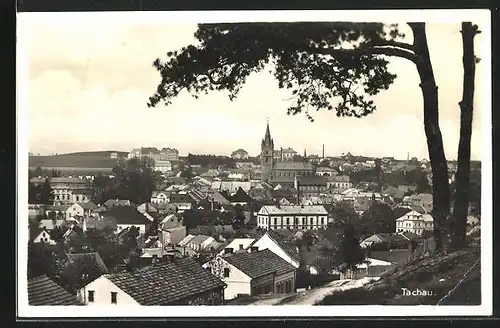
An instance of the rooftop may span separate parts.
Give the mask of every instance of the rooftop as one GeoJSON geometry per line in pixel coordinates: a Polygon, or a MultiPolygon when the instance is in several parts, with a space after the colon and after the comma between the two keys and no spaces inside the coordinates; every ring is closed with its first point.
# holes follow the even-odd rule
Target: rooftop
{"type": "Polygon", "coordinates": [[[107,275],[106,277],[141,305],[154,305],[158,306],[171,305],[188,297],[212,290],[225,287],[225,283],[202,267],[193,260],[189,258],[176,259],[173,263],[163,264],[158,264],[142,268],[133,272],[125,272],[107,275]]]}
{"type": "Polygon", "coordinates": [[[273,205],[265,205],[260,209],[259,213],[263,214],[272,215],[328,215],[328,213],[323,205],[312,205],[308,206],[292,205],[277,206],[273,205]]]}
{"type": "Polygon", "coordinates": [[[65,290],[55,282],[44,275],[27,280],[28,282],[28,301],[29,305],[33,306],[56,305],[80,305],[76,298],[76,294],[74,295],[65,290]]]}
{"type": "Polygon", "coordinates": [[[268,274],[275,273],[279,275],[295,270],[294,266],[266,248],[265,250],[249,253],[245,252],[223,255],[222,258],[235,267],[243,272],[251,278],[257,278],[268,274]]]}

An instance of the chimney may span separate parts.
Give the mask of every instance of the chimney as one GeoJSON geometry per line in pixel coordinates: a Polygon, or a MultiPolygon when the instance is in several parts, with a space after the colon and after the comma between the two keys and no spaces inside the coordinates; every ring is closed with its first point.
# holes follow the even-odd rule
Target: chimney
{"type": "Polygon", "coordinates": [[[323,143],[322,152],[322,157],[324,160],[325,156],[325,148],[323,143]]]}
{"type": "Polygon", "coordinates": [[[258,247],[253,246],[251,247],[250,248],[250,252],[253,253],[258,252],[258,247]]]}
{"type": "Polygon", "coordinates": [[[233,248],[225,248],[224,250],[224,254],[232,254],[233,252],[233,248]]]}

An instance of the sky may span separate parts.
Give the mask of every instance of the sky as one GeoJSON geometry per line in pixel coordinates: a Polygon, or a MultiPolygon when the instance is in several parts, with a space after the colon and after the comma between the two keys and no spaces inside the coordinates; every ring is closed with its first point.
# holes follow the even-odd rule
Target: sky
{"type": "MultiPolygon", "coordinates": [[[[52,20],[21,25],[19,37],[27,46],[27,61],[29,72],[27,87],[29,151],[42,154],[102,150],[115,150],[126,151],[143,146],[178,148],[182,156],[188,153],[205,153],[227,155],[239,148],[246,149],[252,157],[258,154],[268,118],[275,148],[290,147],[302,154],[305,148],[308,154],[320,154],[324,144],[327,157],[349,152],[356,155],[406,157],[428,158],[426,140],[423,126],[422,99],[418,76],[414,65],[404,59],[390,59],[390,71],[398,75],[393,86],[373,98],[378,109],[375,113],[362,119],[337,117],[331,112],[313,112],[315,121],[310,123],[304,115],[290,116],[286,114],[288,92],[279,89],[276,80],[267,72],[251,75],[237,98],[231,102],[225,92],[216,92],[196,99],[182,92],[169,107],[147,108],[148,98],[155,92],[160,75],[152,66],[153,61],[167,52],[195,42],[193,35],[197,25],[189,23],[136,22],[132,23],[98,22],[89,19],[84,22],[67,20],[60,22],[52,20]]],[[[459,133],[459,102],[462,96],[462,43],[459,23],[433,23],[427,24],[428,43],[435,75],[439,90],[440,123],[447,159],[456,159],[459,133]]],[[[472,159],[481,159],[481,138],[482,112],[490,109],[482,107],[483,88],[482,83],[483,69],[480,63],[476,71],[475,107],[472,140],[472,159]]],[[[482,33],[476,39],[476,54],[481,57],[482,33]]],[[[412,41],[411,32],[402,24],[408,42],[412,41]]]]}

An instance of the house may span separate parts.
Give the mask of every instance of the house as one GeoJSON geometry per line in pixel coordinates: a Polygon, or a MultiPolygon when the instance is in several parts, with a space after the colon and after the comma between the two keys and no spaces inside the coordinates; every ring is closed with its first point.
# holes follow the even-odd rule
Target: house
{"type": "Polygon", "coordinates": [[[50,218],[53,217],[63,218],[66,219],[67,215],[66,211],[69,209],[70,205],[68,204],[64,204],[62,205],[47,205],[45,208],[45,215],[50,218]]]}
{"type": "Polygon", "coordinates": [[[322,167],[317,167],[315,171],[315,174],[319,176],[335,176],[337,175],[337,171],[334,169],[330,167],[326,167],[320,166],[322,167]]]}
{"type": "Polygon", "coordinates": [[[45,229],[36,229],[31,237],[33,243],[44,243],[52,245],[55,245],[56,243],[51,237],[50,233],[45,229]]]}
{"type": "Polygon", "coordinates": [[[41,219],[39,223],[39,228],[49,231],[49,232],[53,230],[57,227],[61,227],[64,225],[65,221],[64,219],[41,219]]]}
{"type": "Polygon", "coordinates": [[[297,189],[300,195],[304,197],[314,196],[318,196],[322,193],[325,193],[327,190],[327,181],[326,177],[322,176],[314,175],[306,175],[295,178],[295,189],[297,189]]]}
{"type": "Polygon", "coordinates": [[[158,209],[154,204],[150,203],[143,203],[137,207],[137,210],[141,213],[149,213],[153,212],[158,213],[158,209]]]}
{"type": "Polygon", "coordinates": [[[151,203],[156,204],[167,203],[169,200],[169,198],[166,192],[158,191],[153,191],[151,198],[151,203]]]}
{"type": "Polygon", "coordinates": [[[371,236],[363,240],[359,245],[363,248],[371,247],[369,248],[380,250],[384,249],[388,250],[393,249],[403,249],[407,248],[410,238],[405,237],[403,234],[389,233],[379,233],[371,236]]]}
{"type": "Polygon", "coordinates": [[[396,266],[396,263],[386,261],[373,258],[366,258],[364,261],[356,266],[356,271],[352,273],[348,270],[340,273],[340,280],[347,279],[359,279],[365,277],[378,277],[396,266]]]}
{"type": "Polygon", "coordinates": [[[60,274],[61,280],[66,281],[67,282],[66,289],[70,291],[76,291],[95,279],[104,274],[108,273],[108,269],[98,252],[89,252],[85,253],[66,253],[66,258],[68,263],[60,274]]]}
{"type": "Polygon", "coordinates": [[[40,216],[43,216],[45,212],[44,207],[43,205],[37,204],[29,204],[28,207],[28,217],[31,218],[36,218],[40,216]]]}
{"type": "Polygon", "coordinates": [[[251,189],[251,182],[249,181],[216,181],[212,182],[211,188],[216,191],[226,191],[232,193],[234,193],[240,188],[247,192],[251,189]]]}
{"type": "Polygon", "coordinates": [[[209,249],[209,245],[213,243],[215,240],[214,238],[209,236],[203,235],[194,235],[190,234],[187,236],[178,243],[179,246],[188,248],[192,250],[194,252],[199,252],[206,249],[209,249]]]}
{"type": "Polygon", "coordinates": [[[141,268],[131,272],[129,271],[103,275],[85,286],[78,291],[78,297],[85,305],[94,306],[119,305],[163,306],[172,305],[223,305],[223,291],[226,284],[191,259],[187,258],[174,259],[171,263],[160,263],[141,268]]]}
{"type": "Polygon", "coordinates": [[[231,154],[231,158],[236,160],[247,159],[248,159],[248,152],[242,149],[238,149],[231,154]]]}
{"type": "Polygon", "coordinates": [[[224,299],[229,300],[244,295],[256,295],[272,293],[290,293],[296,291],[296,268],[269,250],[258,251],[253,248],[251,252],[241,252],[232,254],[218,255],[207,264],[207,268],[213,274],[226,283],[227,287],[224,291],[224,299]]]}
{"type": "Polygon", "coordinates": [[[234,206],[237,205],[246,205],[254,201],[253,200],[240,186],[236,192],[235,194],[230,196],[229,198],[230,202],[230,204],[234,206]]]}
{"type": "Polygon", "coordinates": [[[422,214],[418,212],[414,211],[410,211],[401,217],[396,220],[396,232],[411,232],[417,235],[422,235],[426,231],[434,231],[434,222],[433,217],[429,214],[422,214]]]}
{"type": "Polygon", "coordinates": [[[177,210],[177,213],[181,214],[184,213],[184,212],[192,209],[192,203],[170,203],[175,206],[177,210]]]}
{"type": "Polygon", "coordinates": [[[350,181],[350,176],[346,175],[330,175],[326,177],[327,183],[327,188],[330,189],[336,188],[337,189],[347,189],[352,188],[352,184],[350,181]]]}
{"type": "Polygon", "coordinates": [[[31,306],[49,306],[53,305],[60,306],[82,305],[77,299],[76,294],[72,294],[68,292],[62,287],[46,276],[42,275],[34,278],[28,279],[28,304],[31,306]]]}
{"type": "Polygon", "coordinates": [[[166,160],[155,160],[154,166],[154,170],[159,172],[163,173],[167,172],[172,171],[172,164],[170,161],[166,160]]]}
{"type": "Polygon", "coordinates": [[[219,254],[221,255],[229,251],[231,252],[244,251],[245,251],[255,243],[256,239],[252,238],[234,238],[229,244],[224,247],[219,254]]]}
{"type": "Polygon", "coordinates": [[[292,264],[295,268],[299,268],[300,264],[300,258],[298,249],[296,245],[286,242],[284,237],[275,231],[272,230],[268,231],[251,246],[258,248],[259,251],[265,250],[269,250],[281,258],[288,263],[292,264]]]}
{"type": "Polygon", "coordinates": [[[257,219],[259,227],[269,230],[274,229],[310,229],[327,228],[328,224],[328,213],[323,205],[303,206],[298,205],[280,206],[265,205],[259,210],[257,219]]]}
{"type": "Polygon", "coordinates": [[[66,213],[66,220],[73,218],[76,216],[78,216],[83,217],[86,213],[85,209],[83,208],[81,204],[77,203],[75,203],[73,204],[67,208],[66,213]]]}
{"type": "Polygon", "coordinates": [[[115,231],[119,232],[124,229],[134,226],[138,228],[140,234],[145,234],[147,225],[152,223],[142,214],[138,211],[135,206],[116,206],[118,207],[113,207],[102,216],[109,218],[113,218],[116,220],[117,230],[115,231]]]}
{"type": "Polygon", "coordinates": [[[116,152],[111,152],[110,155],[110,159],[117,159],[118,157],[118,153],[116,152]]]}
{"type": "Polygon", "coordinates": [[[72,204],[76,202],[85,202],[89,201],[88,194],[91,187],[91,181],[70,176],[71,177],[54,177],[50,179],[50,184],[53,191],[54,199],[54,204],[72,204]]]}
{"type": "Polygon", "coordinates": [[[103,204],[106,209],[110,209],[116,207],[127,207],[134,206],[134,204],[129,200],[114,199],[110,199],[103,204]]]}

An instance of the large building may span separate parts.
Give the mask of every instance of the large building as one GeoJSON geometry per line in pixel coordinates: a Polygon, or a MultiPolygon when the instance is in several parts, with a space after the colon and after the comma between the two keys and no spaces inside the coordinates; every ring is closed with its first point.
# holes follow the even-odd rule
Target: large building
{"type": "MultiPolygon", "coordinates": [[[[88,180],[69,176],[71,177],[54,177],[49,179],[52,190],[54,197],[54,204],[72,204],[78,202],[84,203],[89,201],[89,194],[91,187],[91,181],[88,180]]],[[[30,180],[30,184],[43,184],[46,178],[35,177],[30,180]]]]}
{"type": "Polygon", "coordinates": [[[409,232],[413,233],[417,235],[422,235],[426,231],[432,232],[434,230],[433,217],[429,214],[422,214],[413,210],[410,212],[397,219],[396,220],[396,232],[400,233],[405,232],[409,232]]]}
{"type": "Polygon", "coordinates": [[[131,150],[128,155],[128,158],[137,158],[148,157],[156,161],[178,161],[179,157],[179,152],[177,149],[167,148],[163,148],[160,150],[154,147],[141,147],[143,148],[135,149],[131,150]]]}
{"type": "Polygon", "coordinates": [[[296,205],[288,205],[286,206],[263,206],[259,211],[257,215],[258,223],[258,227],[268,230],[277,229],[311,229],[328,228],[328,213],[323,205],[314,205],[310,206],[296,205]]]}
{"type": "Polygon", "coordinates": [[[232,159],[238,160],[247,159],[248,159],[248,152],[243,149],[239,149],[235,151],[231,154],[232,159]]]}
{"type": "Polygon", "coordinates": [[[312,175],[314,172],[312,164],[303,162],[292,162],[291,159],[297,153],[289,148],[286,153],[285,151],[286,157],[282,151],[279,151],[280,156],[276,156],[276,153],[274,149],[274,141],[271,136],[269,125],[269,122],[267,124],[265,136],[261,143],[261,153],[260,157],[261,161],[261,181],[276,184],[293,186],[296,177],[304,175],[312,175]]]}

